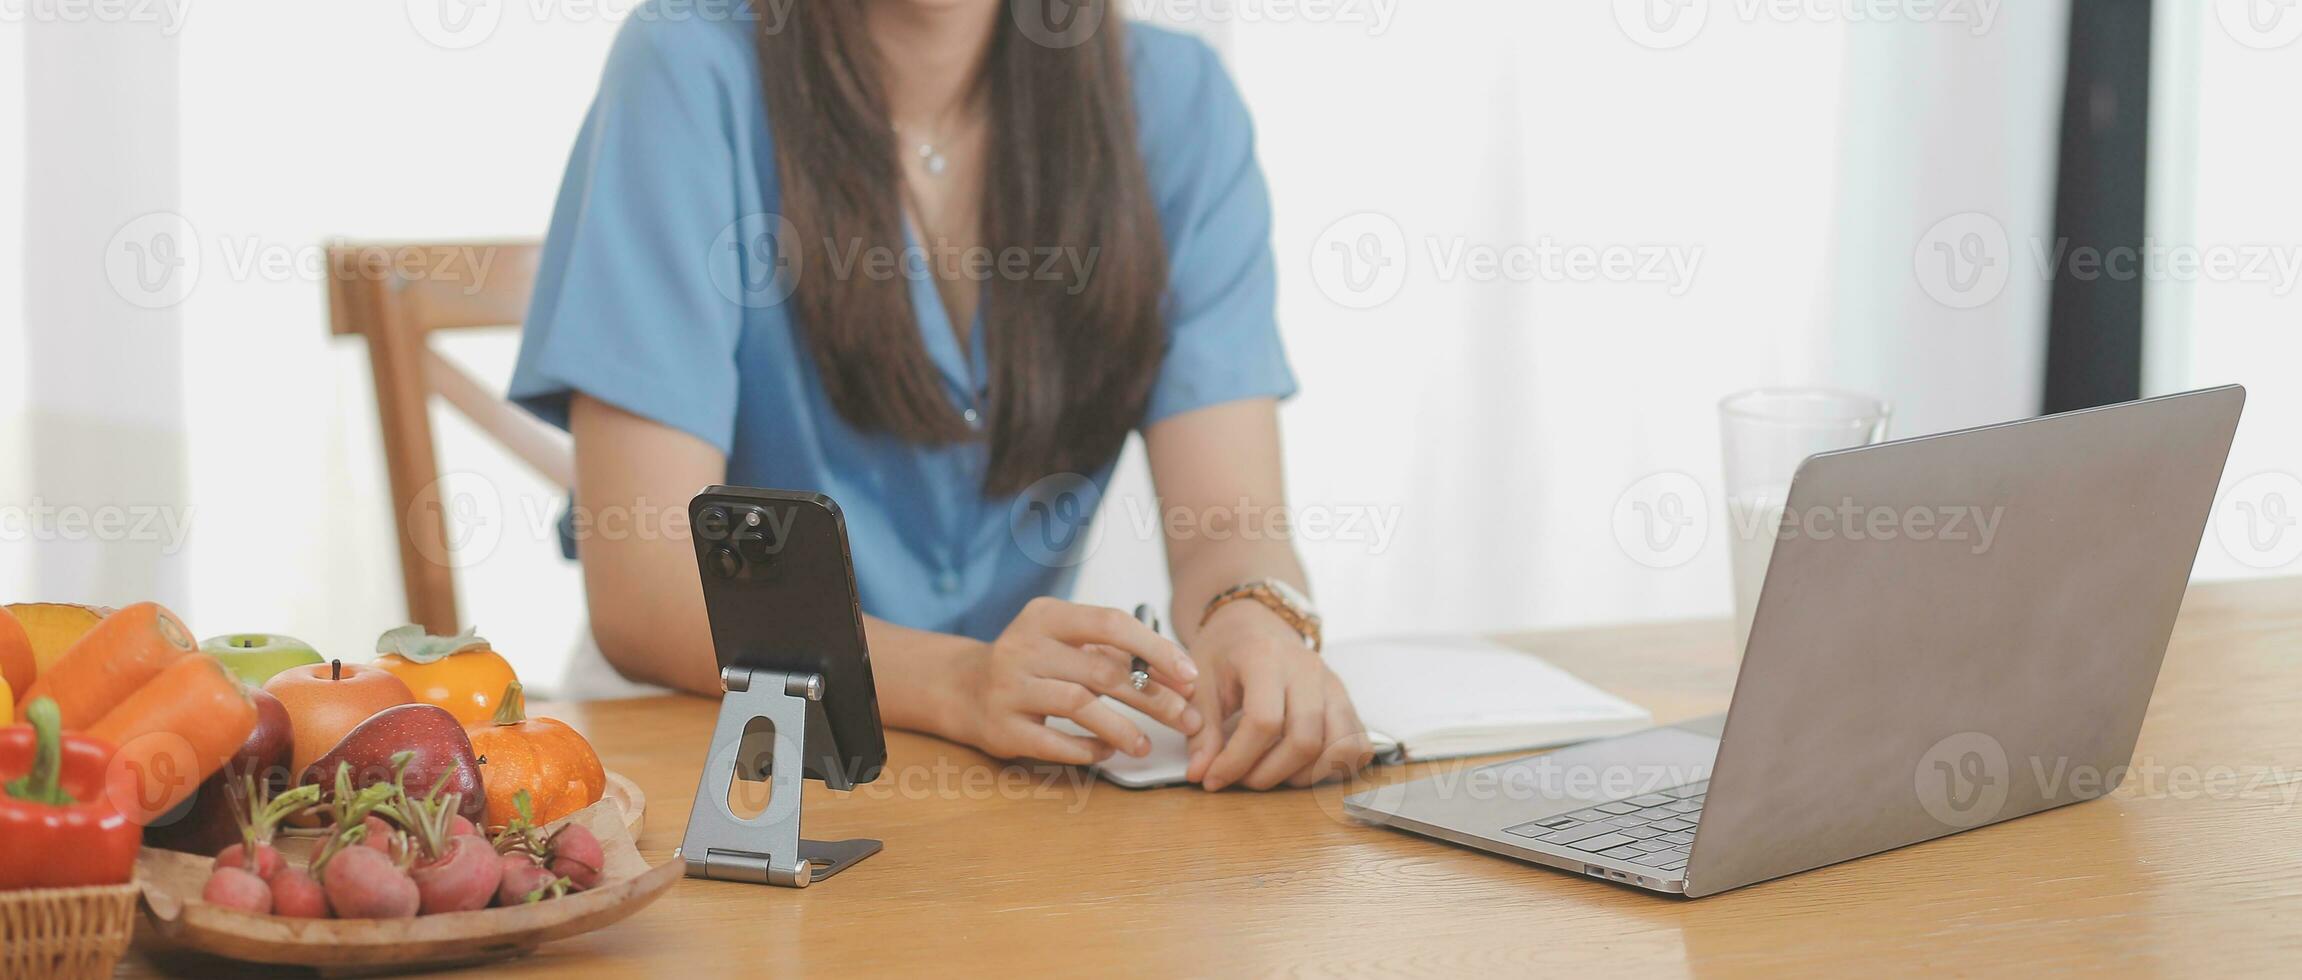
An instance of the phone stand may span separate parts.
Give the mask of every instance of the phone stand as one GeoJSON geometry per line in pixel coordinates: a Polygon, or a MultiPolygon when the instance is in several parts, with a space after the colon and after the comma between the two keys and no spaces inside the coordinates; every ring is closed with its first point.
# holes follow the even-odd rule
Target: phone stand
{"type": "Polygon", "coordinates": [[[727,667],[722,672],[725,694],[680,850],[686,876],[799,888],[830,877],[881,850],[881,840],[814,841],[801,838],[802,792],[807,776],[805,762],[810,742],[823,754],[822,780],[834,789],[852,789],[852,782],[837,761],[821,705],[824,688],[822,676],[727,667]],[[767,807],[753,818],[736,815],[726,800],[734,779],[770,783],[767,807]]]}

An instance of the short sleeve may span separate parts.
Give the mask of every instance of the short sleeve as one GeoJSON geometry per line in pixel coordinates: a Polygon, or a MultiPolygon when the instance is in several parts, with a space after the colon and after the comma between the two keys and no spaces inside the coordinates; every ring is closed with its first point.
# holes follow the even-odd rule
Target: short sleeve
{"type": "Polygon", "coordinates": [[[1289,398],[1297,384],[1286,360],[1276,321],[1276,275],[1271,243],[1271,207],[1266,184],[1255,154],[1252,124],[1244,102],[1211,48],[1196,40],[1166,34],[1136,49],[1135,56],[1151,60],[1134,72],[1150,174],[1169,254],[1169,345],[1148,402],[1144,425],[1202,407],[1255,397],[1289,398]]]}
{"type": "Polygon", "coordinates": [[[554,210],[510,388],[512,399],[551,424],[567,426],[569,397],[576,391],[700,438],[725,453],[732,448],[738,389],[735,355],[746,307],[720,287],[740,276],[735,249],[720,247],[739,217],[729,86],[698,44],[674,34],[693,25],[636,17],[620,31],[606,63],[599,91],[576,141],[554,210]]]}

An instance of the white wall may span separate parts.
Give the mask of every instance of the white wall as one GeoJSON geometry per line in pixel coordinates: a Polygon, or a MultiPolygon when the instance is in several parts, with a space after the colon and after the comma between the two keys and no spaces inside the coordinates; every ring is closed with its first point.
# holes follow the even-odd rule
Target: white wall
{"type": "MultiPolygon", "coordinates": [[[[1731,605],[1715,402],[1729,392],[1759,385],[1823,384],[1871,392],[1896,403],[1895,433],[1912,434],[2030,415],[2037,409],[2046,284],[2019,280],[1968,309],[1936,302],[1914,271],[1915,256],[1944,216],[1981,209],[2017,236],[2044,234],[2050,217],[2065,5],[1998,9],[1987,23],[1853,22],[1810,4],[1784,19],[1740,14],[1751,5],[1697,2],[1666,32],[1643,27],[1638,4],[1483,2],[1339,6],[1370,18],[1271,17],[1227,23],[1233,66],[1255,111],[1277,210],[1282,321],[1304,392],[1285,409],[1292,503],[1345,521],[1370,515],[1393,523],[1389,538],[1340,530],[1302,545],[1333,634],[1540,627],[1727,614],[1731,605]],[[1618,512],[1656,476],[1692,478],[1712,530],[1699,547],[1650,566],[1618,542],[1618,512]],[[1621,251],[1683,264],[1691,276],[1581,278],[1565,267],[1516,278],[1449,264],[1455,248],[1503,254],[1541,248],[1621,251]],[[1402,278],[1357,292],[1330,256],[1371,231],[1402,278]]],[[[1083,582],[1090,596],[1115,603],[1163,593],[1151,541],[1108,531],[1083,582]]]]}
{"type": "MultiPolygon", "coordinates": [[[[460,47],[434,45],[409,19],[417,5],[240,0],[197,7],[183,38],[183,208],[214,255],[196,293],[184,303],[193,497],[199,516],[193,569],[199,632],[274,631],[306,637],[330,653],[366,657],[378,633],[405,620],[398,561],[365,351],[358,341],[329,339],[316,250],[331,238],[425,240],[540,236],[578,123],[593,91],[615,23],[567,11],[539,22],[528,4],[499,4],[492,32],[437,36],[460,47]],[[262,273],[251,258],[287,261],[285,274],[262,273]]],[[[560,559],[548,526],[560,498],[446,412],[435,412],[443,472],[480,474],[456,485],[476,491],[497,522],[482,530],[459,579],[463,611],[530,677],[551,678],[581,629],[580,589],[574,567],[560,559]]],[[[490,377],[507,378],[515,338],[507,335],[454,341],[446,348],[490,377]]]]}
{"type": "Polygon", "coordinates": [[[2302,190],[2293,176],[2302,170],[2302,137],[2290,123],[2289,95],[2302,89],[2302,10],[2265,3],[2251,10],[2269,19],[2249,22],[2247,3],[2218,2],[2162,11],[2160,36],[2180,39],[2160,56],[2160,79],[2187,97],[2195,117],[2171,124],[2150,165],[2177,180],[2189,174],[2188,194],[2170,194],[2172,206],[2153,210],[2151,236],[2169,260],[2152,272],[2145,291],[2167,297],[2151,306],[2152,388],[2161,392],[2237,381],[2249,387],[2248,403],[2197,569],[2202,578],[2302,573],[2302,389],[2295,384],[2302,357],[2302,190]],[[2199,262],[2187,270],[2173,260],[2193,255],[2199,262]]]}

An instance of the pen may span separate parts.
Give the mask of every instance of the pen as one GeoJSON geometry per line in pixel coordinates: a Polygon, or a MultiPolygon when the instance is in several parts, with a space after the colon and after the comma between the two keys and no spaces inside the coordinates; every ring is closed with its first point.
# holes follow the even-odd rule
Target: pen
{"type": "MultiPolygon", "coordinates": [[[[1131,659],[1129,682],[1133,689],[1139,692],[1147,688],[1151,679],[1148,662],[1139,655],[1131,659]]],[[[1134,610],[1134,617],[1155,633],[1160,632],[1160,622],[1151,604],[1138,604],[1134,610]]]]}

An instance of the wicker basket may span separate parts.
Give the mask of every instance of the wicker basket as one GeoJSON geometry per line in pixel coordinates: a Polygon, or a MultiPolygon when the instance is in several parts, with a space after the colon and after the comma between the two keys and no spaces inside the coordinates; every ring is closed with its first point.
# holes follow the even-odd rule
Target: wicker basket
{"type": "Polygon", "coordinates": [[[109,976],[131,942],[135,924],[139,888],[133,884],[0,891],[0,978],[31,980],[109,976]]]}

